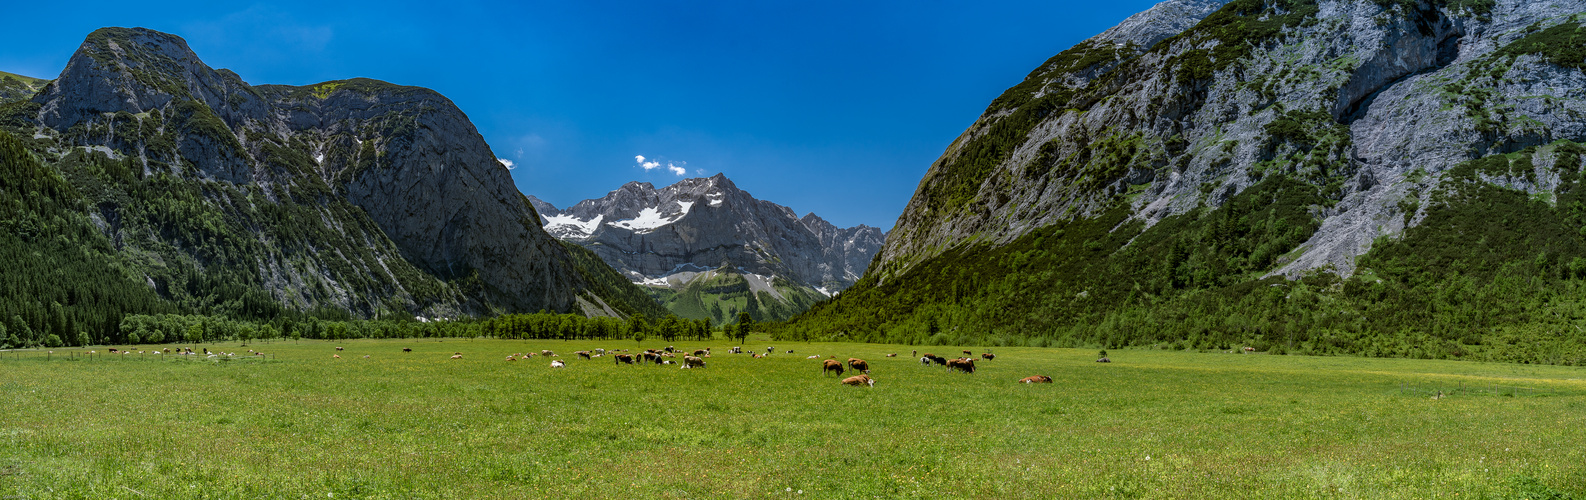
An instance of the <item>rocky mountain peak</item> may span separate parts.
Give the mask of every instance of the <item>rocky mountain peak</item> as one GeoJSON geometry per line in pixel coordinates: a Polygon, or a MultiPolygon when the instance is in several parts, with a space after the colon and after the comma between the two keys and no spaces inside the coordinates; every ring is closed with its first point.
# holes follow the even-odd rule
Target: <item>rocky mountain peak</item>
{"type": "Polygon", "coordinates": [[[714,269],[724,265],[758,275],[782,277],[814,287],[837,291],[857,281],[885,235],[867,226],[839,229],[812,213],[800,218],[787,207],[752,197],[723,174],[708,177],[684,179],[658,190],[647,183],[631,182],[599,199],[584,200],[562,211],[538,199],[530,199],[540,211],[546,230],[552,235],[590,248],[613,266],[638,282],[663,278],[681,270],[714,269]]]}

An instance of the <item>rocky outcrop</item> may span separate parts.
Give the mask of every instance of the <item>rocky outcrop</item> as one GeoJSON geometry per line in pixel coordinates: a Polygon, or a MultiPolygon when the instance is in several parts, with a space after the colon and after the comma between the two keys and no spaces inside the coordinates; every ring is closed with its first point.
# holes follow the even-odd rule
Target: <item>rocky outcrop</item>
{"type": "MultiPolygon", "coordinates": [[[[187,202],[196,214],[212,214],[226,223],[172,232],[169,228],[143,234],[143,246],[171,253],[199,268],[214,267],[249,275],[281,302],[304,309],[329,305],[369,316],[392,310],[433,316],[498,311],[580,310],[657,310],[654,304],[622,304],[585,277],[612,271],[579,268],[562,245],[541,229],[537,214],[464,113],[443,96],[431,90],[364,79],[334,81],[303,87],[246,84],[236,73],[208,68],[180,37],[144,29],[105,28],[90,35],[56,80],[33,98],[40,135],[56,142],[59,155],[84,147],[101,149],[186,192],[201,193],[203,199],[187,202]],[[243,250],[209,253],[193,246],[224,244],[229,239],[243,250]]],[[[117,204],[102,205],[113,219],[117,204]]]]}
{"type": "Polygon", "coordinates": [[[1321,227],[1269,272],[1293,277],[1320,268],[1349,275],[1355,259],[1383,235],[1394,235],[1419,219],[1403,211],[1420,206],[1445,171],[1469,159],[1564,140],[1586,141],[1582,118],[1586,107],[1580,63],[1551,62],[1539,38],[1555,28],[1576,29],[1586,1],[1390,2],[1360,0],[1308,2],[1198,1],[1168,1],[1050,60],[996,100],[930,168],[883,248],[876,272],[884,281],[952,248],[1007,243],[1035,229],[1122,208],[1147,225],[1206,207],[1216,208],[1267,177],[1284,176],[1308,183],[1327,201],[1311,208],[1321,227]]]}
{"type": "Polygon", "coordinates": [[[637,281],[656,280],[682,272],[696,272],[724,267],[762,276],[774,276],[833,293],[853,284],[860,277],[885,238],[882,230],[864,225],[839,229],[812,213],[800,218],[789,208],[752,197],[720,173],[714,177],[687,179],[659,189],[648,183],[631,182],[601,198],[585,200],[562,211],[538,199],[530,200],[540,211],[547,232],[591,249],[615,268],[637,281]]]}

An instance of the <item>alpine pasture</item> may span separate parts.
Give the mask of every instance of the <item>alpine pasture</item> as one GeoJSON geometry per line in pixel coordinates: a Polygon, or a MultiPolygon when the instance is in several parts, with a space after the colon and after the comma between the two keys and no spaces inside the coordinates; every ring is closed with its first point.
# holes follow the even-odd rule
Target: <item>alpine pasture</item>
{"type": "Polygon", "coordinates": [[[1586,496],[1586,375],[1582,368],[1439,361],[1115,349],[1105,365],[1093,349],[994,348],[995,360],[977,359],[973,375],[921,364],[915,351],[954,358],[983,348],[749,341],[741,354],[728,354],[728,342],[676,344],[680,351],[712,347],[704,369],[652,364],[619,365],[611,354],[582,360],[574,351],[662,348],[656,343],[429,339],[200,345],[233,358],[152,354],[152,346],[133,347],[134,354],[106,354],[106,348],[0,352],[0,496],[7,498],[1204,498],[1324,497],[1329,498],[1565,498],[1586,496]],[[874,386],[847,386],[821,368],[830,357],[866,359],[874,386]],[[1033,374],[1053,377],[1051,385],[1018,383],[1033,374]]]}

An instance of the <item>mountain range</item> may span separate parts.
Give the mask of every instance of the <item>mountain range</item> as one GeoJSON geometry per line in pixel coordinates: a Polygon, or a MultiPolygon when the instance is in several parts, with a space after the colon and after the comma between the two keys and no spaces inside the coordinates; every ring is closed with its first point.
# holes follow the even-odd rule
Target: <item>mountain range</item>
{"type": "Polygon", "coordinates": [[[1007,344],[1225,349],[1242,345],[1273,351],[1586,363],[1586,331],[1580,323],[1586,264],[1586,205],[1579,187],[1586,130],[1585,2],[1497,0],[1168,0],[1050,58],[992,102],[928,170],[865,278],[839,297],[794,320],[784,336],[960,344],[1007,344]]]}
{"type": "Polygon", "coordinates": [[[88,325],[95,336],[114,335],[118,313],[137,308],[266,318],[285,313],[359,317],[412,316],[444,317],[544,310],[592,315],[665,314],[646,294],[581,247],[562,243],[544,232],[538,215],[463,112],[435,91],[365,79],[331,81],[308,86],[250,85],[232,71],[208,68],[180,37],[145,29],[105,28],[91,33],[53,82],[4,78],[5,88],[41,86],[35,94],[0,105],[7,164],[4,251],[10,258],[0,314],[31,320],[57,315],[88,325]],[[139,306],[99,307],[82,297],[135,296],[139,306]],[[48,286],[63,279],[78,288],[48,286]]]}
{"type": "Polygon", "coordinates": [[[648,183],[631,182],[599,199],[584,200],[563,210],[529,196],[549,234],[587,248],[634,282],[643,285],[672,312],[686,318],[727,321],[746,311],[757,321],[785,319],[846,288],[860,278],[886,237],[880,229],[864,225],[841,229],[811,213],[800,217],[790,208],[755,198],[719,173],[714,177],[686,179],[659,189],[648,183]]]}

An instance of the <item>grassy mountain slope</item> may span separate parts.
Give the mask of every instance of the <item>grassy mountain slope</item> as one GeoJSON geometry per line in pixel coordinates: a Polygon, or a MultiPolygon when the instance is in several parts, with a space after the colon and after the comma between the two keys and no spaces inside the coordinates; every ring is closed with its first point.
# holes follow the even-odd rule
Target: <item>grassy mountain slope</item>
{"type": "Polygon", "coordinates": [[[774,279],[764,287],[750,285],[750,278],[735,270],[725,268],[696,274],[675,286],[648,285],[644,287],[654,299],[673,314],[686,319],[709,319],[718,324],[729,324],[737,322],[740,313],[747,312],[755,322],[782,321],[792,317],[827,297],[808,287],[799,285],[779,277],[774,279]]]}
{"type": "Polygon", "coordinates": [[[780,328],[780,338],[834,338],[947,345],[1145,346],[1167,349],[1228,350],[1248,346],[1267,352],[1462,359],[1586,365],[1586,202],[1580,144],[1563,142],[1508,155],[1495,155],[1460,165],[1431,194],[1424,221],[1396,239],[1385,239],[1359,259],[1361,272],[1344,279],[1323,270],[1298,280],[1261,276],[1283,252],[1316,231],[1317,221],[1306,212],[1320,201],[1319,188],[1282,177],[1269,178],[1221,207],[1173,217],[1149,228],[1128,219],[1126,206],[1119,202],[1103,216],[1045,227],[1006,245],[960,248],[924,262],[905,278],[880,284],[874,276],[780,328]],[[1512,188],[1515,182],[1550,173],[1561,180],[1555,199],[1512,188]]]}

